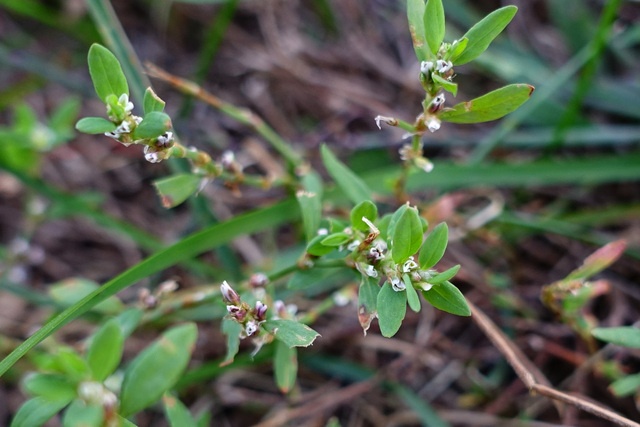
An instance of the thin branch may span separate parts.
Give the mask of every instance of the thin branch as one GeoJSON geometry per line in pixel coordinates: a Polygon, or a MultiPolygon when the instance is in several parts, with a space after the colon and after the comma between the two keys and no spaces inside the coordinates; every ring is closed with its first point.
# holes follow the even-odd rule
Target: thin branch
{"type": "Polygon", "coordinates": [[[166,82],[183,93],[190,95],[202,101],[241,123],[253,129],[261,136],[277,151],[284,157],[291,167],[295,169],[303,164],[303,160],[298,153],[294,151],[290,144],[277,134],[277,132],[264,122],[264,120],[248,109],[239,108],[222,100],[214,95],[206,91],[200,86],[193,82],[173,75],[153,64],[147,62],[145,65],[150,76],[166,82]]]}
{"type": "Polygon", "coordinates": [[[472,318],[503,355],[532,394],[539,394],[559,402],[563,402],[624,427],[640,427],[640,424],[630,420],[608,409],[596,404],[581,396],[567,394],[551,387],[545,377],[504,334],[479,308],[469,302],[472,318]]]}

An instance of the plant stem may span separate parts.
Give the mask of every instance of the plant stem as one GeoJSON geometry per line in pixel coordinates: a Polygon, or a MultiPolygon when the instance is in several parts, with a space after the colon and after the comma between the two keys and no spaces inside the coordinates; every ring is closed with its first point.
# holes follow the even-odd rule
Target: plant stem
{"type": "Polygon", "coordinates": [[[248,126],[254,130],[261,136],[277,151],[283,156],[289,165],[292,171],[303,164],[303,160],[300,156],[289,144],[258,116],[250,110],[234,106],[220,99],[193,82],[173,75],[150,63],[145,63],[151,77],[154,77],[166,82],[182,92],[197,98],[237,121],[248,126]]]}

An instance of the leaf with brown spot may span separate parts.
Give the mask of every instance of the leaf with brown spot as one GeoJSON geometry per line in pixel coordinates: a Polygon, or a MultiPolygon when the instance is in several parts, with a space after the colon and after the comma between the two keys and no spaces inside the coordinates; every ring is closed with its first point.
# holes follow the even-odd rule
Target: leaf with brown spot
{"type": "Polygon", "coordinates": [[[529,99],[534,90],[533,86],[526,84],[512,84],[493,91],[473,100],[460,103],[451,108],[445,109],[438,117],[443,121],[458,123],[477,123],[495,120],[500,118],[514,111],[529,99]]]}

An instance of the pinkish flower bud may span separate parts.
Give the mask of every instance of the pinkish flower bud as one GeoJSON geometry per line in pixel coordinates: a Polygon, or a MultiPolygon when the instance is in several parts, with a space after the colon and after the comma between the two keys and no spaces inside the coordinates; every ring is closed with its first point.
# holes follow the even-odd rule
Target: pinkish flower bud
{"type": "Polygon", "coordinates": [[[241,301],[239,295],[231,287],[227,282],[228,281],[223,281],[221,288],[221,293],[223,297],[224,302],[228,305],[230,304],[235,305],[239,305],[241,301]]]}
{"type": "Polygon", "coordinates": [[[269,281],[268,277],[265,274],[261,273],[254,273],[250,278],[249,282],[251,287],[255,288],[264,287],[269,281]]]}
{"type": "Polygon", "coordinates": [[[255,305],[254,314],[254,315],[258,321],[262,321],[266,320],[266,313],[268,306],[261,302],[262,301],[257,301],[255,305]]]}
{"type": "Polygon", "coordinates": [[[276,315],[280,318],[287,318],[287,311],[286,306],[282,300],[278,300],[274,302],[274,310],[276,315]]]}

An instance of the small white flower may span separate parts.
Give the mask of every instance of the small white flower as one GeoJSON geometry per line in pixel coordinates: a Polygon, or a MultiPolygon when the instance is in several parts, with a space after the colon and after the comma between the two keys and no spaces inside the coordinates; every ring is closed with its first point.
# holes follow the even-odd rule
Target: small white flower
{"type": "Polygon", "coordinates": [[[434,66],[433,62],[431,61],[422,61],[421,64],[420,69],[421,73],[426,74],[428,74],[430,70],[432,70],[434,66]]]}
{"type": "Polygon", "coordinates": [[[432,132],[432,133],[436,131],[440,128],[440,122],[437,118],[433,117],[431,118],[430,118],[427,124],[427,126],[430,132],[432,132]]]}
{"type": "Polygon", "coordinates": [[[359,246],[362,243],[358,240],[354,240],[354,241],[350,243],[347,247],[347,250],[352,251],[356,250],[359,246]]]}
{"type": "Polygon", "coordinates": [[[124,107],[125,114],[133,110],[134,106],[132,102],[130,102],[127,94],[123,94],[118,98],[118,103],[124,107]]]}
{"type": "Polygon", "coordinates": [[[324,228],[321,228],[317,230],[317,235],[328,235],[328,229],[324,228]]]}
{"type": "Polygon", "coordinates": [[[409,160],[412,156],[413,150],[411,145],[409,144],[404,144],[399,150],[400,160],[405,161],[409,160]]]}
{"type": "Polygon", "coordinates": [[[164,146],[168,145],[172,142],[173,138],[173,133],[171,132],[166,132],[166,133],[162,135],[157,138],[157,142],[160,146],[164,146]]]}
{"type": "Polygon", "coordinates": [[[432,284],[428,283],[422,283],[421,286],[424,291],[429,291],[433,286],[432,284]]]}
{"type": "Polygon", "coordinates": [[[225,150],[227,151],[224,151],[221,157],[221,162],[223,166],[228,167],[235,161],[235,157],[234,153],[230,150],[225,150]]]}
{"type": "Polygon", "coordinates": [[[113,139],[118,140],[120,136],[118,133],[114,132],[105,132],[104,135],[113,139]]]}
{"type": "Polygon", "coordinates": [[[402,269],[404,273],[408,273],[413,270],[417,268],[418,268],[418,264],[412,259],[408,259],[403,265],[402,269]]]}
{"type": "Polygon", "coordinates": [[[250,336],[254,334],[258,329],[258,325],[255,321],[251,320],[252,321],[248,321],[245,327],[245,331],[247,336],[250,336]]]}
{"type": "Polygon", "coordinates": [[[132,117],[134,121],[137,124],[135,125],[139,125],[142,121],[143,119],[142,117],[133,115],[132,117]]]}
{"type": "Polygon", "coordinates": [[[414,159],[414,164],[419,168],[428,173],[432,171],[434,167],[433,163],[427,159],[423,157],[419,157],[421,158],[414,159]]]}
{"type": "Polygon", "coordinates": [[[438,60],[436,64],[436,71],[440,73],[445,73],[451,69],[453,65],[450,61],[438,60]]]}
{"type": "Polygon", "coordinates": [[[130,127],[128,122],[127,121],[123,121],[116,129],[115,132],[120,134],[129,133],[130,133],[130,127]]]}
{"type": "Polygon", "coordinates": [[[397,120],[391,117],[384,116],[380,115],[378,115],[374,119],[378,128],[381,129],[381,122],[383,122],[391,126],[397,126],[398,123],[397,120]]]}
{"type": "Polygon", "coordinates": [[[441,93],[437,96],[436,96],[432,102],[434,106],[438,107],[444,104],[445,100],[445,95],[441,93]]]}
{"type": "Polygon", "coordinates": [[[348,297],[341,292],[334,292],[333,297],[334,303],[338,306],[346,306],[350,301],[348,297]]]}
{"type": "Polygon", "coordinates": [[[234,305],[229,305],[227,306],[226,307],[228,312],[231,313],[236,313],[240,311],[241,309],[242,308],[234,305]]]}
{"type": "Polygon", "coordinates": [[[402,291],[406,289],[406,286],[402,280],[401,280],[397,277],[390,277],[389,280],[394,291],[398,292],[402,291]]]}
{"type": "Polygon", "coordinates": [[[158,163],[162,161],[163,159],[162,153],[157,151],[151,151],[151,147],[149,146],[145,146],[144,149],[144,155],[146,160],[151,163],[158,163]]]}
{"type": "Polygon", "coordinates": [[[375,269],[373,265],[368,265],[365,271],[365,272],[367,275],[368,276],[374,278],[378,277],[378,273],[376,269],[375,269]]]}

